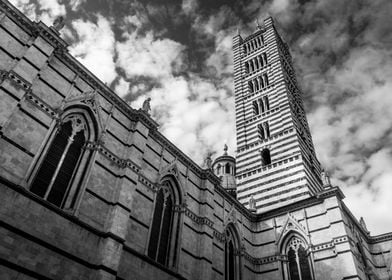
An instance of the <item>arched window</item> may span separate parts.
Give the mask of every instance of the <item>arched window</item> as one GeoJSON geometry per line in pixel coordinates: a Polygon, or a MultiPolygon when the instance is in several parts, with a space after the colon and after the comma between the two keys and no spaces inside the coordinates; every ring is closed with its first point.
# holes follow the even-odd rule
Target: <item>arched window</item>
{"type": "Polygon", "coordinates": [[[306,243],[301,239],[294,235],[288,242],[285,251],[286,256],[287,254],[287,265],[286,272],[289,276],[288,278],[291,280],[313,280],[312,274],[310,260],[308,256],[306,243]]]}
{"type": "Polygon", "coordinates": [[[257,57],[255,59],[254,57],[255,68],[256,70],[259,69],[259,65],[257,57]]]}
{"type": "Polygon", "coordinates": [[[265,86],[268,86],[269,84],[268,78],[267,74],[263,74],[264,82],[265,86]]]}
{"type": "Polygon", "coordinates": [[[261,158],[262,164],[263,166],[271,164],[271,161],[270,150],[266,148],[261,151],[261,158]]]}
{"type": "Polygon", "coordinates": [[[265,85],[262,77],[261,76],[258,78],[260,85],[260,87],[263,88],[265,87],[265,85]]]}
{"type": "Polygon", "coordinates": [[[259,99],[258,101],[261,113],[264,113],[265,111],[265,107],[263,103],[262,99],[259,99]]]}
{"type": "Polygon", "coordinates": [[[264,129],[262,124],[259,124],[257,127],[258,135],[261,141],[262,140],[265,138],[264,129]]]}
{"type": "Polygon", "coordinates": [[[225,168],[225,172],[226,174],[230,174],[230,164],[228,163],[226,163],[225,168]]]}
{"type": "Polygon", "coordinates": [[[245,71],[247,75],[249,72],[249,64],[247,61],[245,64],[245,71]]]}
{"type": "Polygon", "coordinates": [[[263,100],[264,98],[264,102],[265,108],[267,110],[271,109],[269,107],[269,103],[268,96],[264,96],[263,100]]]}
{"type": "Polygon", "coordinates": [[[256,101],[254,101],[252,102],[253,110],[254,115],[258,115],[260,114],[258,102],[256,101]]]}
{"type": "Polygon", "coordinates": [[[174,186],[174,182],[171,180],[165,180],[156,194],[155,205],[150,232],[150,236],[148,250],[148,256],[164,266],[172,267],[175,265],[177,258],[177,241],[179,232],[180,216],[178,211],[175,211],[176,205],[180,205],[178,189],[174,186]]]}
{"type": "Polygon", "coordinates": [[[267,122],[265,122],[264,125],[265,134],[268,139],[270,136],[269,123],[267,122]]]}
{"type": "Polygon", "coordinates": [[[258,91],[259,89],[259,84],[257,80],[258,79],[255,79],[253,80],[254,84],[255,91],[258,91]]]}
{"type": "Polygon", "coordinates": [[[233,224],[229,224],[225,232],[225,236],[226,240],[225,245],[225,280],[239,280],[241,277],[241,261],[239,251],[240,247],[238,235],[233,224]]]}
{"type": "Polygon", "coordinates": [[[85,151],[84,146],[90,135],[88,126],[84,115],[73,114],[65,117],[57,131],[46,152],[46,156],[42,160],[33,180],[30,187],[30,191],[57,206],[63,208],[67,199],[71,186],[81,162],[81,159],[85,151]]]}
{"type": "Polygon", "coordinates": [[[267,57],[266,53],[264,53],[262,54],[264,65],[267,65],[268,64],[267,57]]]}
{"type": "Polygon", "coordinates": [[[252,94],[254,92],[253,83],[252,81],[248,81],[248,84],[249,90],[252,94]]]}
{"type": "Polygon", "coordinates": [[[260,54],[257,58],[259,62],[260,68],[264,67],[264,63],[260,54]]]}

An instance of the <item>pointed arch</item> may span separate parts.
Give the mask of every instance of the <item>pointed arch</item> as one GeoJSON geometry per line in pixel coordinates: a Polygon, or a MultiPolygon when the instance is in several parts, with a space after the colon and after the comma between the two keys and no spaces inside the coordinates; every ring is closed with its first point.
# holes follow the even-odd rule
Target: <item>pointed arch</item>
{"type": "Polygon", "coordinates": [[[225,251],[224,249],[225,257],[225,280],[240,280],[242,277],[241,262],[242,264],[241,255],[241,251],[242,245],[241,247],[240,237],[238,233],[238,230],[234,224],[231,222],[226,226],[225,233],[225,251]]]}
{"type": "Polygon", "coordinates": [[[75,209],[77,199],[82,192],[83,186],[85,181],[88,176],[87,172],[92,163],[91,158],[95,152],[87,147],[98,140],[100,129],[93,112],[83,105],[78,106],[74,105],[66,108],[58,121],[51,126],[49,134],[41,152],[37,153],[37,157],[30,168],[31,172],[27,178],[27,184],[31,192],[54,205],[60,208],[71,209],[75,209]]]}
{"type": "Polygon", "coordinates": [[[147,255],[152,259],[161,264],[170,268],[175,268],[178,262],[179,251],[178,240],[179,240],[182,221],[181,211],[184,200],[182,189],[179,182],[174,174],[168,174],[161,177],[155,199],[153,214],[151,221],[149,236],[149,242],[147,250],[147,255]]]}
{"type": "Polygon", "coordinates": [[[297,280],[314,280],[313,265],[311,255],[310,246],[307,240],[301,233],[301,232],[295,229],[291,229],[285,233],[284,237],[285,238],[281,240],[280,249],[281,254],[286,257],[287,261],[283,264],[282,262],[283,268],[284,279],[297,280]]]}

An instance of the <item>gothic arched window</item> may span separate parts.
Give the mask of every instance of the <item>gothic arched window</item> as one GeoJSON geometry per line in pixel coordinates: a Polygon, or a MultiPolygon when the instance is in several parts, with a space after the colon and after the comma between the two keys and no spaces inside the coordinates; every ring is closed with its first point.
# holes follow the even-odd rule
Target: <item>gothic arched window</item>
{"type": "Polygon", "coordinates": [[[240,254],[238,253],[240,248],[239,243],[239,239],[233,224],[229,224],[225,232],[226,238],[224,254],[225,252],[225,280],[239,280],[241,273],[240,269],[241,265],[240,254]]]}
{"type": "Polygon", "coordinates": [[[261,124],[260,123],[257,127],[257,129],[258,135],[261,140],[265,139],[265,135],[263,125],[261,124]]]}
{"type": "Polygon", "coordinates": [[[248,81],[249,92],[250,91],[252,94],[254,91],[253,85],[252,81],[248,81]]]}
{"type": "Polygon", "coordinates": [[[30,191],[57,206],[63,208],[66,200],[70,191],[70,187],[79,167],[84,151],[84,146],[89,137],[89,130],[85,118],[81,115],[76,114],[72,115],[68,115],[62,122],[48,148],[46,152],[46,156],[42,160],[33,180],[30,187],[30,191]]]}
{"type": "Polygon", "coordinates": [[[268,86],[269,84],[269,82],[267,74],[263,74],[263,78],[265,86],[268,86]]]}
{"type": "Polygon", "coordinates": [[[262,76],[261,78],[261,76],[258,78],[260,86],[262,88],[266,87],[265,86],[262,76]]]}
{"type": "Polygon", "coordinates": [[[269,103],[268,96],[264,96],[263,100],[264,98],[264,102],[265,108],[267,110],[269,110],[269,103]]]}
{"type": "Polygon", "coordinates": [[[175,211],[176,207],[180,204],[178,191],[171,180],[166,180],[161,186],[156,195],[155,203],[155,207],[152,220],[148,250],[148,256],[164,266],[172,267],[175,265],[177,257],[177,242],[179,231],[179,221],[180,217],[178,211],[175,211]]]}
{"type": "Polygon", "coordinates": [[[258,115],[260,114],[258,102],[256,101],[254,101],[252,102],[253,110],[254,115],[258,115]]]}
{"type": "Polygon", "coordinates": [[[312,275],[310,261],[306,249],[306,245],[304,241],[296,236],[293,236],[289,241],[286,247],[287,263],[287,271],[290,280],[313,280],[312,275]]]}

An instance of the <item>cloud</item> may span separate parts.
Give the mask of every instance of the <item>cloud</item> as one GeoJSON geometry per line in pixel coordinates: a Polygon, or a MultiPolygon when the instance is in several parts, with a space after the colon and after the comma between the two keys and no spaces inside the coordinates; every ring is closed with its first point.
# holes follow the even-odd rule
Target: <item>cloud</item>
{"type": "Polygon", "coordinates": [[[80,6],[81,5],[87,1],[88,0],[70,0],[69,4],[70,6],[73,11],[77,11],[80,6]]]}
{"type": "MultiPolygon", "coordinates": [[[[122,67],[129,77],[134,76],[147,76],[155,78],[159,78],[172,75],[180,70],[183,65],[183,51],[185,47],[179,43],[169,39],[162,39],[156,38],[152,32],[148,32],[144,35],[138,35],[137,29],[131,33],[125,32],[123,35],[125,41],[117,43],[116,49],[118,53],[117,66],[122,67]]],[[[141,22],[135,17],[128,18],[129,22],[137,26],[141,26],[141,22]]]]}
{"type": "Polygon", "coordinates": [[[31,3],[30,4],[30,0],[10,0],[11,3],[30,19],[32,20],[36,20],[37,16],[35,10],[35,4],[31,3]]]}
{"type": "Polygon", "coordinates": [[[78,37],[78,41],[70,46],[70,53],[75,56],[78,60],[98,77],[105,82],[110,83],[115,79],[116,75],[114,58],[115,50],[115,40],[113,31],[111,28],[111,24],[109,20],[100,15],[97,15],[97,22],[85,21],[80,19],[72,22],[72,27],[75,31],[78,37]]]}

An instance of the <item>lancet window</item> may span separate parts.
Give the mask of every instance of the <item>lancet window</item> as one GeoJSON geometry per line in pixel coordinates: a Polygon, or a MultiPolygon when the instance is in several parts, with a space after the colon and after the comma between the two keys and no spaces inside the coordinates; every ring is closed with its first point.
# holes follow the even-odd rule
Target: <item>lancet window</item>
{"type": "Polygon", "coordinates": [[[150,234],[148,250],[148,256],[164,266],[173,267],[177,261],[177,242],[179,231],[180,217],[178,207],[180,204],[179,194],[176,184],[171,180],[165,180],[157,192],[155,200],[154,212],[150,229],[150,234]]]}
{"type": "Polygon", "coordinates": [[[288,279],[293,280],[313,280],[312,273],[311,264],[309,254],[307,250],[307,246],[305,242],[300,238],[294,235],[289,241],[286,246],[287,264],[287,270],[289,277],[288,279]]]}
{"type": "Polygon", "coordinates": [[[33,179],[30,186],[30,191],[58,207],[64,208],[67,199],[71,192],[76,195],[75,189],[71,191],[71,187],[82,168],[81,164],[83,156],[86,152],[85,145],[91,135],[86,120],[83,115],[73,114],[64,118],[61,124],[56,131],[50,142],[48,147],[44,153],[44,158],[40,160],[39,167],[34,173],[33,179]]]}

